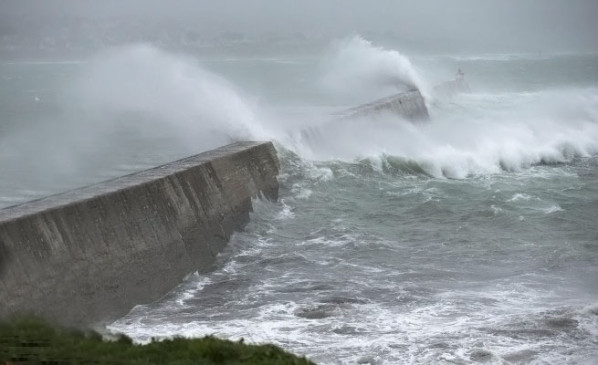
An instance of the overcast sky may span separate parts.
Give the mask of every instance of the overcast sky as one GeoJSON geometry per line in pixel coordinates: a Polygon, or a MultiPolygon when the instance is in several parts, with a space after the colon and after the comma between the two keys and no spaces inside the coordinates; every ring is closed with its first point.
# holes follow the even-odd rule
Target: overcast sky
{"type": "Polygon", "coordinates": [[[231,31],[256,34],[268,32],[290,33],[294,32],[313,33],[335,36],[369,32],[394,32],[407,39],[426,42],[450,43],[456,47],[469,45],[505,48],[511,47],[533,51],[544,51],[574,49],[598,51],[598,0],[411,0],[407,1],[385,0],[168,0],[0,0],[0,25],[8,25],[18,29],[15,20],[26,16],[40,19],[40,26],[54,23],[67,17],[83,17],[89,19],[103,20],[116,18],[151,23],[166,27],[173,25],[191,27],[201,32],[212,33],[231,31]]]}

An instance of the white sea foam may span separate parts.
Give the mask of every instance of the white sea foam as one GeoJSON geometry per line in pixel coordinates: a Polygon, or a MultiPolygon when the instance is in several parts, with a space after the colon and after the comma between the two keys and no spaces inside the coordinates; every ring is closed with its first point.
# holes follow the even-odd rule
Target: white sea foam
{"type": "Polygon", "coordinates": [[[497,205],[492,204],[490,207],[494,215],[497,215],[503,212],[505,211],[501,208],[496,206],[497,205]]]}
{"type": "Polygon", "coordinates": [[[516,193],[511,198],[506,201],[510,202],[523,201],[528,201],[534,198],[530,195],[521,193],[516,193]]]}
{"type": "Polygon", "coordinates": [[[292,191],[294,195],[297,199],[308,199],[313,193],[314,192],[310,189],[301,187],[297,184],[295,184],[292,189],[292,191]]]}
{"type": "Polygon", "coordinates": [[[462,95],[458,102],[468,110],[465,114],[460,107],[435,116],[432,109],[432,122],[425,124],[415,124],[403,122],[389,116],[380,116],[359,120],[343,121],[342,125],[326,126],[321,127],[317,144],[312,144],[303,151],[309,158],[350,160],[366,156],[374,158],[384,155],[392,155],[416,162],[432,176],[462,178],[473,175],[495,174],[505,171],[519,171],[541,163],[564,163],[575,157],[591,156],[598,153],[598,89],[591,88],[576,90],[555,90],[523,94],[515,93],[495,99],[494,95],[462,95]]]}
{"type": "Polygon", "coordinates": [[[295,215],[291,206],[285,203],[285,199],[281,199],[280,202],[281,202],[282,208],[279,212],[275,217],[275,219],[280,220],[294,219],[295,215]]]}
{"type": "MultiPolygon", "coordinates": [[[[397,303],[376,300],[351,302],[318,302],[313,295],[299,296],[292,300],[279,299],[263,301],[256,307],[246,305],[256,301],[251,297],[256,294],[275,293],[282,287],[292,287],[299,279],[290,272],[285,272],[284,277],[273,276],[267,281],[256,282],[246,294],[226,297],[240,306],[236,312],[230,312],[230,306],[198,309],[200,314],[175,321],[171,317],[188,316],[188,311],[150,314],[143,312],[143,305],[136,309],[144,315],[130,316],[113,324],[110,329],[124,332],[143,343],[151,339],[176,336],[195,337],[209,335],[255,343],[274,343],[300,355],[306,355],[320,364],[355,363],[369,359],[382,360],[386,363],[468,363],[481,359],[497,364],[506,362],[541,362],[574,363],[590,357],[595,351],[588,347],[593,341],[578,331],[595,332],[596,306],[579,306],[584,300],[571,297],[565,300],[555,293],[533,285],[527,285],[525,278],[513,281],[510,277],[479,285],[433,293],[425,301],[403,306],[399,304],[402,300],[410,301],[419,284],[410,282],[388,282],[389,289],[397,293],[397,303]],[[570,341],[581,336],[582,342],[574,344],[570,341]]],[[[378,268],[362,279],[370,278],[380,290],[384,287],[384,268],[378,268]]],[[[231,272],[227,266],[209,275],[213,279],[231,272]]],[[[356,273],[362,269],[350,262],[356,273]]],[[[258,249],[253,255],[262,256],[258,249]]],[[[172,303],[181,307],[184,303],[172,303]]]]}
{"type": "Polygon", "coordinates": [[[554,204],[547,208],[543,209],[543,211],[545,214],[549,214],[561,211],[563,211],[563,210],[558,204],[554,204]]]}
{"type": "Polygon", "coordinates": [[[207,285],[211,284],[212,282],[211,278],[205,277],[206,276],[201,276],[196,272],[191,273],[185,280],[190,282],[190,279],[194,279],[193,283],[194,283],[193,287],[187,288],[183,291],[180,292],[175,301],[178,306],[182,306],[186,305],[187,300],[191,299],[207,285]]]}

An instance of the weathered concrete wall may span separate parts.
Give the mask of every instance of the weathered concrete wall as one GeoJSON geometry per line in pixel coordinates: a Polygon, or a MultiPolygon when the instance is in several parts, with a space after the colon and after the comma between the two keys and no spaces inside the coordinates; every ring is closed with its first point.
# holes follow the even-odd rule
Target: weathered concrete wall
{"type": "Polygon", "coordinates": [[[38,314],[70,325],[88,325],[110,320],[125,314],[135,305],[156,300],[178,284],[189,272],[208,269],[233,232],[247,224],[252,207],[251,198],[261,195],[276,200],[278,192],[278,160],[272,143],[240,142],[162,166],[77,190],[0,210],[0,316],[26,312],[38,314]]]}
{"type": "Polygon", "coordinates": [[[340,118],[353,118],[366,117],[370,115],[382,112],[388,112],[393,113],[410,120],[429,120],[429,114],[423,97],[419,90],[415,89],[397,94],[381,99],[353,108],[349,109],[338,114],[340,118]]]}
{"type": "Polygon", "coordinates": [[[327,146],[330,142],[330,135],[334,135],[333,131],[343,127],[348,119],[353,119],[373,117],[378,114],[385,113],[395,114],[401,117],[414,122],[429,120],[429,114],[423,97],[419,90],[414,89],[409,91],[397,94],[365,104],[334,114],[335,118],[324,124],[306,128],[300,131],[300,137],[305,144],[309,145],[316,151],[322,146],[327,146]]]}

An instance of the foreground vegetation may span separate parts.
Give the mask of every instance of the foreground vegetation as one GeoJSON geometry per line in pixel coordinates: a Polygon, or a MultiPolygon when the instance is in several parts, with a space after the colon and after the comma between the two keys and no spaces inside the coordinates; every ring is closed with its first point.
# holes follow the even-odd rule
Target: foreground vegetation
{"type": "Polygon", "coordinates": [[[15,319],[8,322],[0,322],[0,365],[17,364],[141,364],[217,364],[244,365],[279,364],[308,365],[313,363],[305,359],[294,356],[273,345],[247,345],[243,343],[217,339],[209,336],[199,339],[189,339],[177,338],[160,341],[153,341],[146,345],[135,345],[130,338],[121,335],[112,340],[106,340],[96,332],[75,331],[51,325],[38,319],[15,319]]]}

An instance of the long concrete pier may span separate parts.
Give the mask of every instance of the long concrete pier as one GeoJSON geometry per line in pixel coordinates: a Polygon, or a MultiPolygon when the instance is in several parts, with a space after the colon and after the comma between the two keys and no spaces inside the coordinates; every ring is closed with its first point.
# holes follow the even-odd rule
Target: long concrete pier
{"type": "MultiPolygon", "coordinates": [[[[418,89],[415,89],[396,94],[333,114],[333,119],[323,124],[306,128],[300,131],[300,135],[304,143],[316,148],[327,145],[330,141],[328,137],[331,130],[342,129],[346,121],[352,119],[368,119],[384,113],[397,116],[404,119],[414,122],[426,121],[430,119],[424,98],[418,89]]],[[[376,127],[374,122],[372,128],[376,127]]]]}
{"type": "Polygon", "coordinates": [[[394,114],[412,121],[429,120],[429,114],[423,97],[419,90],[413,89],[408,91],[396,94],[365,104],[349,109],[337,114],[339,118],[355,118],[366,117],[383,112],[394,114]]]}
{"type": "Polygon", "coordinates": [[[165,165],[91,186],[0,210],[0,318],[16,313],[31,313],[71,325],[93,325],[112,320],[125,314],[135,305],[156,300],[180,283],[188,273],[209,269],[233,232],[242,228],[249,220],[253,197],[277,198],[278,190],[277,176],[279,167],[275,149],[271,143],[240,142],[165,165]]]}

